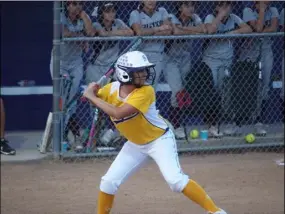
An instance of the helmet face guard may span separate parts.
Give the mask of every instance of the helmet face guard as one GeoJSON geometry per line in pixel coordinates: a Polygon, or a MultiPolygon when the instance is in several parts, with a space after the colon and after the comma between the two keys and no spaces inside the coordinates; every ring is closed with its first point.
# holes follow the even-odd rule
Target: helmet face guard
{"type": "Polygon", "coordinates": [[[125,72],[124,73],[122,76],[125,80],[126,81],[122,81],[122,78],[118,78],[118,79],[122,84],[129,85],[134,85],[137,87],[142,87],[143,85],[140,85],[136,84],[136,80],[137,78],[141,78],[139,74],[145,71],[147,72],[147,74],[144,85],[149,85],[153,85],[155,80],[156,74],[155,67],[154,65],[145,67],[131,68],[119,65],[117,67],[125,72]]]}

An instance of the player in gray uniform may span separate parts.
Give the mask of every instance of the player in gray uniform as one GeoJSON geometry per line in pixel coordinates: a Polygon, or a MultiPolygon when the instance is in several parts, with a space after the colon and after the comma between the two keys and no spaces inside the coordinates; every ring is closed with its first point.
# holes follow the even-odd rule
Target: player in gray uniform
{"type": "MultiPolygon", "coordinates": [[[[88,65],[86,71],[86,83],[97,82],[108,70],[112,64],[112,63],[116,61],[119,55],[120,50],[118,41],[98,41],[93,44],[93,55],[91,61],[88,65]]],[[[120,19],[116,19],[116,7],[114,3],[110,2],[104,2],[103,4],[95,8],[92,14],[93,17],[94,15],[97,19],[97,21],[92,24],[100,36],[133,36],[134,34],[132,30],[120,19]]],[[[120,134],[115,130],[114,132],[110,126],[109,129],[105,131],[101,138],[101,142],[106,145],[120,134]]]]}
{"type": "MultiPolygon", "coordinates": [[[[93,48],[94,49],[93,56],[91,62],[87,67],[86,72],[86,82],[87,84],[98,81],[110,67],[113,62],[117,60],[120,51],[119,46],[119,41],[99,41],[94,43],[93,48]]],[[[104,4],[99,7],[96,7],[91,15],[96,17],[98,21],[93,23],[94,28],[98,31],[99,36],[107,37],[110,36],[133,36],[134,34],[132,30],[120,19],[116,19],[116,8],[113,3],[109,2],[104,4]]]]}
{"type": "MultiPolygon", "coordinates": [[[[181,125],[182,114],[180,112],[176,96],[179,91],[183,90],[183,81],[191,68],[191,58],[192,40],[171,40],[167,46],[165,56],[165,63],[164,74],[167,82],[171,89],[171,104],[172,108],[171,113],[174,115],[171,115],[171,122],[175,129],[174,131],[176,138],[186,138],[185,134],[184,129],[181,125]]],[[[201,19],[198,15],[194,13],[195,7],[195,3],[190,1],[180,1],[177,10],[177,15],[170,14],[169,17],[172,24],[173,32],[174,35],[186,35],[193,34],[206,33],[206,29],[201,19]]]]}
{"type": "MultiPolygon", "coordinates": [[[[266,100],[268,98],[268,94],[270,86],[271,71],[273,66],[273,59],[272,42],[270,37],[259,38],[250,38],[245,41],[241,49],[240,56],[240,61],[249,60],[256,62],[259,56],[261,56],[262,72],[263,87],[261,92],[262,96],[262,100],[266,100]]],[[[274,7],[269,6],[270,1],[263,1],[257,2],[257,0],[254,4],[255,8],[254,9],[246,7],[243,11],[243,20],[250,25],[254,32],[276,32],[278,28],[278,21],[279,15],[278,10],[274,7]]],[[[255,127],[256,134],[261,135],[265,135],[266,131],[261,123],[262,119],[258,116],[255,127]]],[[[227,131],[228,134],[232,134],[240,129],[234,125],[231,131],[227,131]]],[[[258,111],[260,116],[261,107],[258,111]]]]}
{"type": "MultiPolygon", "coordinates": [[[[81,56],[86,44],[80,41],[78,42],[67,42],[61,45],[60,50],[60,74],[63,75],[71,76],[73,77],[70,89],[71,90],[64,88],[64,82],[61,82],[62,90],[62,98],[63,103],[67,103],[72,100],[77,93],[83,76],[83,61],[81,56]]],[[[91,36],[95,36],[95,31],[93,27],[90,19],[86,12],[82,8],[82,2],[78,1],[67,1],[65,4],[63,13],[61,13],[61,21],[63,32],[62,31],[63,37],[72,37],[91,36]]],[[[70,115],[67,125],[64,129],[64,138],[66,141],[67,134],[70,129],[74,135],[74,136],[79,135],[79,127],[74,115],[76,108],[72,108],[74,109],[70,109],[69,115],[70,115]]],[[[50,66],[52,78],[53,78],[53,71],[52,67],[53,61],[52,56],[50,66]]]]}
{"type": "MultiPolygon", "coordinates": [[[[129,22],[130,27],[134,30],[135,34],[139,36],[143,36],[166,35],[172,35],[172,29],[170,21],[168,19],[169,15],[165,8],[161,7],[157,8],[156,5],[156,1],[142,1],[139,6],[138,9],[131,12],[129,22]]],[[[157,90],[157,86],[161,72],[164,66],[163,59],[163,54],[165,46],[165,42],[161,40],[149,40],[144,42],[139,50],[145,53],[152,63],[156,64],[155,68],[156,72],[156,78],[153,86],[157,90]]]]}
{"type": "MultiPolygon", "coordinates": [[[[78,1],[67,1],[65,7],[64,11],[61,15],[61,22],[63,29],[63,37],[71,37],[92,36],[96,33],[92,25],[92,23],[89,17],[83,9],[82,11],[82,2],[78,1]]],[[[69,95],[69,100],[73,98],[77,91],[81,80],[83,76],[83,61],[81,56],[85,43],[81,42],[67,42],[61,45],[60,71],[61,76],[65,74],[69,75],[74,76],[71,89],[69,95]]],[[[51,64],[50,68],[51,70],[51,74],[53,77],[52,70],[52,64],[53,60],[51,57],[51,64]]]]}
{"type": "MultiPolygon", "coordinates": [[[[284,82],[285,84],[284,79],[284,52],[283,50],[282,65],[282,88],[281,93],[281,97],[284,101],[284,82]]],[[[283,8],[280,14],[279,23],[279,24],[281,27],[280,31],[282,32],[282,31],[284,32],[285,31],[284,22],[284,8],[283,8]]]]}
{"type": "MultiPolygon", "coordinates": [[[[208,65],[212,72],[213,79],[215,88],[216,87],[220,93],[221,92],[224,78],[228,75],[228,70],[232,63],[234,51],[232,41],[231,39],[210,39],[204,51],[202,61],[208,65]]],[[[236,14],[231,13],[232,7],[232,2],[226,1],[220,1],[216,3],[214,14],[210,14],[206,16],[204,23],[206,27],[209,34],[219,33],[224,34],[233,34],[248,33],[252,32],[251,28],[240,18],[236,14]]],[[[224,135],[220,132],[218,132],[216,121],[212,124],[209,124],[209,135],[216,137],[224,135]]]]}

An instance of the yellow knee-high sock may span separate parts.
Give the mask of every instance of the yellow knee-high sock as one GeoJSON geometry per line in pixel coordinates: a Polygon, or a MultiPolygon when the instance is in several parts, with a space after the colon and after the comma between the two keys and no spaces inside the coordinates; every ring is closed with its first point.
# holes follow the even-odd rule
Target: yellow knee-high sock
{"type": "Polygon", "coordinates": [[[101,191],[99,193],[97,209],[97,214],[109,214],[111,210],[113,203],[114,199],[114,195],[112,195],[105,193],[101,191]]]}
{"type": "Polygon", "coordinates": [[[198,204],[207,211],[213,213],[220,210],[215,204],[211,198],[210,198],[202,187],[194,181],[192,180],[190,180],[182,192],[183,192],[183,194],[193,201],[198,204]]]}

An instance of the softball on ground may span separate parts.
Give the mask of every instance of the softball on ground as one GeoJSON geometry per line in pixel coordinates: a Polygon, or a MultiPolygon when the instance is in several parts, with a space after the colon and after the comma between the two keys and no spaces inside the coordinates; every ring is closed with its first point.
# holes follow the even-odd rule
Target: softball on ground
{"type": "Polygon", "coordinates": [[[192,130],[190,133],[190,137],[193,139],[195,139],[199,137],[199,131],[196,129],[192,130]]]}
{"type": "Polygon", "coordinates": [[[245,139],[247,143],[253,143],[255,140],[255,136],[253,134],[249,134],[245,136],[245,139]]]}

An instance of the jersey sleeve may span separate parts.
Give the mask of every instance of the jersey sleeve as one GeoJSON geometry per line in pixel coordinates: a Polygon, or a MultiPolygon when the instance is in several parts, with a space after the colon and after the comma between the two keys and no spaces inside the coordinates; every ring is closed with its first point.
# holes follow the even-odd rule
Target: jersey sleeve
{"type": "Polygon", "coordinates": [[[245,23],[241,18],[234,14],[231,14],[231,16],[233,19],[235,24],[240,25],[245,23]]]}
{"type": "Polygon", "coordinates": [[[175,15],[171,14],[169,14],[168,18],[169,18],[172,24],[179,25],[181,24],[179,20],[177,19],[175,15]]]}
{"type": "Polygon", "coordinates": [[[146,86],[142,88],[141,88],[136,91],[127,99],[126,103],[134,107],[144,114],[147,112],[150,106],[155,100],[155,94],[154,89],[150,86],[146,86]]]}
{"type": "Polygon", "coordinates": [[[130,27],[134,24],[140,24],[141,22],[139,14],[140,13],[136,10],[135,10],[131,12],[129,21],[129,25],[130,27]]]}
{"type": "Polygon", "coordinates": [[[197,26],[203,24],[202,19],[196,14],[194,14],[194,18],[195,26],[197,26]]]}
{"type": "Polygon", "coordinates": [[[96,30],[102,30],[103,28],[101,24],[97,22],[95,22],[94,21],[93,26],[96,30]]]}
{"type": "Polygon", "coordinates": [[[97,94],[97,96],[101,99],[105,101],[107,101],[110,93],[112,83],[110,83],[106,85],[100,89],[99,90],[97,94]]]}
{"type": "Polygon", "coordinates": [[[159,11],[162,15],[162,19],[165,20],[167,20],[169,18],[169,14],[165,8],[161,7],[160,6],[159,11]]]}
{"type": "Polygon", "coordinates": [[[271,16],[271,20],[273,18],[279,18],[279,13],[276,7],[270,7],[271,16]]]}
{"type": "Polygon", "coordinates": [[[125,29],[129,27],[120,19],[116,19],[115,21],[115,25],[119,28],[117,29],[125,29]]]}
{"type": "Polygon", "coordinates": [[[212,23],[215,18],[212,14],[208,14],[210,15],[207,15],[204,22],[205,24],[209,24],[212,23]]]}
{"type": "Polygon", "coordinates": [[[243,18],[242,18],[245,23],[246,21],[246,23],[250,21],[255,21],[257,20],[255,16],[254,15],[254,11],[253,13],[252,9],[248,8],[245,8],[243,11],[243,18]]]}

